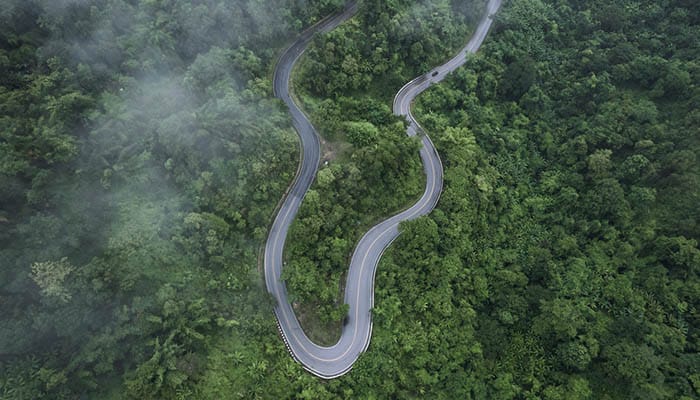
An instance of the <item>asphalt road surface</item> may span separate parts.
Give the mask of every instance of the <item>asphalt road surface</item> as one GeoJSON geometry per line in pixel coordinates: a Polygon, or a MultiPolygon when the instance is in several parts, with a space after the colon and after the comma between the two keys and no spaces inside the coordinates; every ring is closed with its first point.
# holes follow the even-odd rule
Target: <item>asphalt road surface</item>
{"type": "MultiPolygon", "coordinates": [[[[344,300],[349,306],[349,313],[339,341],[335,345],[328,347],[318,346],[305,335],[288,300],[286,287],[281,278],[284,245],[289,228],[307,191],[315,178],[320,158],[320,144],[317,132],[289,95],[289,78],[296,61],[308,46],[314,34],[330,31],[349,18],[357,12],[357,3],[350,2],[342,12],[321,21],[307,30],[282,54],[275,70],[273,83],[275,95],[284,101],[291,113],[293,124],[301,139],[302,159],[295,180],[282,201],[266,242],[264,257],[264,269],[267,289],[276,299],[275,311],[281,335],[293,358],[311,373],[325,379],[336,378],[348,372],[358,358],[369,346],[372,328],[371,310],[374,300],[374,278],[379,259],[384,251],[399,234],[398,227],[400,222],[414,219],[427,214],[433,210],[440,196],[443,180],[443,171],[439,156],[428,136],[422,134],[422,146],[420,153],[427,179],[426,188],[420,200],[408,209],[383,221],[369,230],[361,239],[354,251],[348,271],[344,300]]],[[[468,54],[477,51],[487,34],[492,23],[491,16],[501,7],[501,0],[489,0],[487,11],[467,45],[451,60],[406,84],[396,95],[393,105],[393,113],[407,117],[408,125],[407,134],[413,136],[420,132],[420,127],[411,114],[410,106],[415,97],[464,63],[468,54]]]]}

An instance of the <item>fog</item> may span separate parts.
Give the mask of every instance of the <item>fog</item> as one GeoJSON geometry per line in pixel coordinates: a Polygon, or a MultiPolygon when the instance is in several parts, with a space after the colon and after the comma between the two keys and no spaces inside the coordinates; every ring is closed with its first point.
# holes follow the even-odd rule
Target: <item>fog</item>
{"type": "MultiPolygon", "coordinates": [[[[272,157],[293,162],[296,150],[289,122],[271,93],[267,75],[278,45],[283,42],[293,23],[289,11],[292,2],[214,1],[133,2],[114,0],[44,0],[40,1],[4,0],[0,6],[0,22],[16,31],[3,31],[3,45],[12,49],[12,35],[32,31],[37,71],[51,77],[39,86],[47,99],[72,96],[80,100],[71,111],[82,119],[70,124],[72,116],[58,115],[65,122],[55,123],[47,118],[35,121],[60,131],[59,137],[75,148],[71,161],[42,166],[44,177],[5,176],[8,204],[0,204],[2,246],[0,252],[0,358],[49,350],[60,336],[67,346],[92,330],[102,330],[102,324],[116,323],[111,307],[132,302],[132,296],[152,296],[161,285],[181,284],[191,278],[180,278],[189,266],[216,274],[244,274],[255,267],[253,228],[263,228],[274,203],[264,198],[259,210],[248,205],[260,186],[258,175],[269,174],[272,168],[294,169],[285,163],[266,167],[272,157]],[[60,281],[71,300],[56,302],[42,295],[30,273],[33,263],[56,262],[66,257],[74,269],[60,281]],[[232,209],[229,217],[241,227],[228,236],[205,225],[188,226],[187,217],[217,209],[212,196],[227,191],[226,201],[232,209]],[[241,259],[239,264],[211,261],[215,259],[241,259]],[[191,244],[201,235],[208,245],[191,244]],[[251,171],[253,162],[264,163],[258,171],[251,171]]],[[[270,195],[278,196],[289,175],[279,172],[270,195]]]]}

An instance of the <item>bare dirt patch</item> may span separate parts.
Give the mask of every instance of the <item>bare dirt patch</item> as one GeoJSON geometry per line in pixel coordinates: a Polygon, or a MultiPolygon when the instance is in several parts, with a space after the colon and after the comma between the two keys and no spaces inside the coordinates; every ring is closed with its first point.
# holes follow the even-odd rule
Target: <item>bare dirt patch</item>
{"type": "Polygon", "coordinates": [[[340,158],[345,154],[347,154],[352,146],[351,144],[344,141],[334,141],[326,139],[320,136],[321,154],[321,159],[320,161],[322,165],[332,162],[340,158]]]}

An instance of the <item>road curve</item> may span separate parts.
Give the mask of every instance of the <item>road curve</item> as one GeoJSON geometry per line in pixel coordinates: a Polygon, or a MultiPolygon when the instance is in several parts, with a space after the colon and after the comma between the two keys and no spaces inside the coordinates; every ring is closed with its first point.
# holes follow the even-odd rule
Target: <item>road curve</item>
{"type": "MultiPolygon", "coordinates": [[[[300,205],[316,174],[320,158],[320,146],[318,136],[313,126],[292,99],[289,92],[289,78],[295,63],[309,44],[314,34],[320,32],[328,32],[353,15],[357,10],[357,3],[351,2],[339,13],[323,20],[307,30],[282,54],[275,70],[273,83],[275,95],[284,101],[291,113],[294,126],[301,138],[302,160],[296,178],[280,206],[269,233],[264,252],[264,270],[267,289],[277,301],[275,311],[281,335],[294,359],[311,373],[325,379],[336,378],[348,372],[360,355],[369,345],[372,327],[371,311],[374,299],[374,279],[377,266],[382,253],[399,234],[398,227],[400,222],[414,219],[429,213],[436,206],[442,188],[443,170],[437,151],[428,137],[423,135],[420,153],[427,179],[426,188],[420,200],[408,209],[387,219],[371,228],[360,240],[352,256],[346,283],[344,300],[349,306],[349,312],[339,340],[334,346],[322,347],[312,342],[304,333],[287,298],[286,286],[281,279],[283,264],[283,251],[287,233],[300,205]]],[[[411,114],[410,106],[415,97],[434,83],[441,81],[449,73],[463,64],[468,53],[474,52],[480,47],[492,23],[491,15],[497,11],[501,4],[501,0],[489,0],[487,11],[469,42],[457,55],[446,63],[413,80],[400,89],[394,100],[393,113],[407,117],[408,123],[407,135],[415,136],[421,129],[411,114]]]]}

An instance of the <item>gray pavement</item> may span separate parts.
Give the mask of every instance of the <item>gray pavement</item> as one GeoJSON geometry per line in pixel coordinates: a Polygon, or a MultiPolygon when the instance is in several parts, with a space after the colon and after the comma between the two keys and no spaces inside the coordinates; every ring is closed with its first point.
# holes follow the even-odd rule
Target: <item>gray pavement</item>
{"type": "MultiPolygon", "coordinates": [[[[264,269],[267,288],[277,301],[275,312],[281,334],[292,356],[309,372],[324,379],[336,378],[348,372],[358,358],[369,346],[372,328],[371,310],[374,302],[374,278],[379,259],[384,251],[399,234],[398,227],[400,222],[414,219],[430,213],[437,203],[442,189],[443,171],[438,153],[427,135],[422,135],[422,146],[420,153],[427,179],[425,191],[419,201],[408,209],[387,219],[371,228],[360,240],[353,254],[347,276],[344,301],[349,305],[349,313],[339,341],[334,346],[324,347],[313,343],[304,333],[287,298],[286,286],[281,279],[283,264],[283,250],[288,231],[303,198],[315,178],[320,158],[320,146],[317,132],[289,95],[289,78],[295,63],[308,46],[314,34],[328,32],[352,16],[357,10],[357,3],[348,3],[344,11],[321,21],[304,32],[282,55],[277,65],[274,76],[274,92],[288,107],[302,144],[302,160],[295,180],[286,195],[275,218],[266,243],[264,257],[264,269]]],[[[413,136],[420,132],[420,127],[411,114],[410,106],[415,97],[464,63],[468,54],[478,50],[492,24],[491,16],[501,7],[501,0],[490,0],[487,11],[467,45],[451,60],[406,84],[396,95],[393,105],[393,113],[405,116],[408,122],[407,134],[413,136]]]]}

